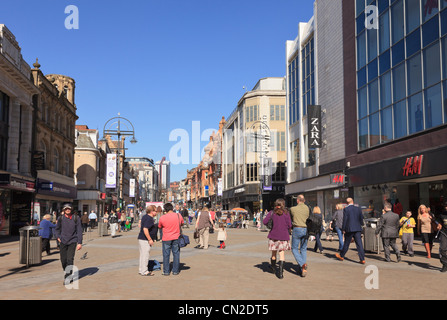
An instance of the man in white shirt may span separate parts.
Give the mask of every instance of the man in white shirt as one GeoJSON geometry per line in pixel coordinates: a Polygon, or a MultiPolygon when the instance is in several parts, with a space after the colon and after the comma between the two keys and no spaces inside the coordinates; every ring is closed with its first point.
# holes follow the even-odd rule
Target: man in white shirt
{"type": "Polygon", "coordinates": [[[89,215],[90,227],[92,230],[96,225],[97,220],[97,216],[95,212],[94,213],[93,209],[89,215]]]}

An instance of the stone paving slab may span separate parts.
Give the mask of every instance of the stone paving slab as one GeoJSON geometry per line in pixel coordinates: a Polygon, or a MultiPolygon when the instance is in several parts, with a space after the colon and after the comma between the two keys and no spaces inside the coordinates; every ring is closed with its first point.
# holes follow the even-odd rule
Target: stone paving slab
{"type": "MultiPolygon", "coordinates": [[[[185,229],[184,233],[189,235],[192,243],[181,251],[181,271],[179,275],[162,276],[160,270],[152,277],[143,277],[138,274],[138,252],[137,230],[121,233],[115,238],[98,236],[96,229],[85,236],[82,250],[76,253],[75,264],[79,271],[80,277],[77,288],[67,289],[63,284],[63,275],[58,252],[53,241],[51,250],[55,253],[48,256],[44,253],[41,264],[27,268],[19,263],[19,241],[0,243],[0,284],[1,300],[48,300],[141,300],[230,300],[234,301],[253,300],[377,300],[445,299],[447,295],[447,274],[439,273],[441,266],[437,252],[440,244],[435,244],[433,259],[426,259],[423,246],[417,240],[415,245],[416,257],[403,256],[402,262],[385,262],[382,255],[366,253],[366,265],[359,265],[354,243],[343,262],[334,259],[338,241],[322,241],[325,250],[323,254],[312,252],[314,242],[309,242],[308,259],[308,277],[302,278],[297,275],[296,262],[291,252],[286,252],[284,279],[280,280],[270,273],[268,265],[270,256],[267,245],[267,232],[261,232],[252,227],[248,229],[227,229],[228,237],[226,250],[218,249],[217,234],[210,235],[210,248],[206,250],[194,249],[193,229],[185,229]],[[378,288],[368,289],[365,285],[372,270],[376,270],[378,288]],[[87,260],[79,259],[87,251],[87,260]],[[438,284],[445,283],[435,288],[430,284],[438,284]]],[[[161,243],[157,242],[151,250],[151,258],[162,262],[161,243]]]]}

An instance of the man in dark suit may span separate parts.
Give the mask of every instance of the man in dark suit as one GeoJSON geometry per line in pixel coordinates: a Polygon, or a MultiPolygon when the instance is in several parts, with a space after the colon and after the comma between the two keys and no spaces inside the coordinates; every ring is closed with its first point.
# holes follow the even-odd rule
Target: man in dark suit
{"type": "Polygon", "coordinates": [[[348,205],[343,211],[344,215],[342,231],[345,236],[344,244],[341,252],[336,254],[337,259],[343,261],[344,257],[348,250],[352,239],[354,238],[361,264],[365,264],[365,254],[363,246],[361,237],[363,224],[363,215],[361,209],[353,205],[354,203],[353,198],[347,198],[348,205]]]}
{"type": "Polygon", "coordinates": [[[391,203],[386,202],[384,206],[385,212],[382,216],[378,223],[378,227],[375,232],[377,236],[377,234],[381,233],[382,240],[385,253],[385,258],[387,262],[390,262],[390,245],[393,249],[393,250],[397,257],[397,262],[401,262],[401,257],[400,252],[396,243],[396,240],[399,236],[399,229],[400,225],[399,220],[399,215],[393,212],[391,203]]]}

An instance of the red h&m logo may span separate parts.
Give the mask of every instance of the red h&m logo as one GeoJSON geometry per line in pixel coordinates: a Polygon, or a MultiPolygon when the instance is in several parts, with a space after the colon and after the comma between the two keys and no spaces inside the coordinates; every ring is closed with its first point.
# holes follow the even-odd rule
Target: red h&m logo
{"type": "Polygon", "coordinates": [[[423,159],[423,155],[419,155],[419,156],[407,158],[405,164],[403,168],[403,176],[405,176],[420,175],[421,173],[423,159]]]}

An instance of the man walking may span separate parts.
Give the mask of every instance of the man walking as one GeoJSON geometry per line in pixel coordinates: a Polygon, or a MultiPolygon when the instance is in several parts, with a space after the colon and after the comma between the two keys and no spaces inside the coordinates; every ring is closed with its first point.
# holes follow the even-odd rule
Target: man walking
{"type": "Polygon", "coordinates": [[[166,214],[160,217],[158,227],[163,230],[162,239],[163,263],[163,275],[168,276],[170,273],[170,255],[172,250],[173,256],[173,267],[172,269],[173,275],[178,275],[180,271],[180,249],[179,242],[178,238],[180,237],[180,228],[183,223],[183,219],[180,214],[173,211],[173,205],[170,203],[165,203],[164,208],[166,214]]]}
{"type": "Polygon", "coordinates": [[[336,253],[336,258],[342,261],[344,260],[344,257],[348,250],[352,239],[354,238],[361,264],[365,264],[365,254],[363,246],[361,237],[363,222],[363,215],[361,209],[358,207],[354,206],[354,202],[352,198],[347,198],[348,206],[344,208],[343,213],[343,220],[342,231],[345,235],[345,239],[343,247],[340,253],[336,253]]]}
{"type": "Polygon", "coordinates": [[[92,209],[91,212],[89,215],[90,227],[92,231],[96,225],[97,219],[97,215],[96,214],[92,209]]]}
{"type": "Polygon", "coordinates": [[[396,243],[396,240],[399,236],[399,229],[400,225],[399,220],[399,215],[392,211],[392,205],[387,202],[384,206],[385,212],[379,220],[378,227],[375,232],[376,235],[381,234],[384,249],[385,253],[385,258],[387,262],[391,262],[390,255],[390,245],[393,249],[393,250],[397,257],[397,262],[401,262],[401,257],[400,252],[396,243]]]}
{"type": "Polygon", "coordinates": [[[305,203],[305,199],[303,195],[299,195],[297,201],[298,201],[297,206],[291,207],[291,214],[293,230],[292,235],[292,241],[291,245],[293,254],[299,266],[301,275],[304,278],[307,274],[307,246],[308,238],[306,221],[310,214],[310,209],[305,203]]]}
{"type": "Polygon", "coordinates": [[[111,237],[115,239],[116,233],[118,222],[118,217],[112,208],[109,218],[110,227],[111,233],[111,237]]]}
{"type": "Polygon", "coordinates": [[[60,257],[64,274],[64,284],[74,281],[71,276],[72,274],[74,262],[75,250],[82,250],[82,241],[83,237],[81,219],[77,215],[72,213],[72,208],[70,204],[65,204],[62,209],[62,213],[57,222],[55,229],[55,235],[60,245],[60,257]]]}
{"type": "Polygon", "coordinates": [[[439,233],[440,241],[440,261],[443,267],[442,266],[441,272],[445,273],[446,271],[447,273],[447,201],[444,206],[444,210],[438,218],[437,231],[439,233]]]}
{"type": "Polygon", "coordinates": [[[186,205],[185,203],[182,212],[181,210],[182,217],[183,217],[186,228],[189,228],[188,217],[189,219],[189,213],[186,207],[186,205]]]}

